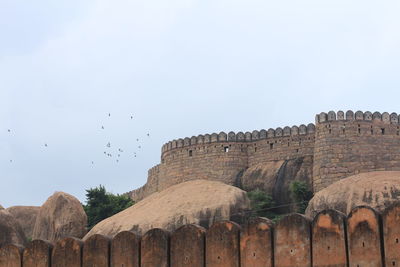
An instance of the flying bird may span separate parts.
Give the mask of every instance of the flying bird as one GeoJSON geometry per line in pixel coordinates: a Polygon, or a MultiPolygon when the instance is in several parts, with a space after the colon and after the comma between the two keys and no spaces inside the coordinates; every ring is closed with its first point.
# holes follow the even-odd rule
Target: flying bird
{"type": "Polygon", "coordinates": [[[100,127],[103,129],[104,129],[104,126],[100,127]]]}
{"type": "Polygon", "coordinates": [[[10,163],[12,163],[12,160],[10,160],[10,163]]]}
{"type": "Polygon", "coordinates": [[[46,148],[48,146],[46,142],[44,145],[46,148]]]}
{"type": "Polygon", "coordinates": [[[109,112],[108,116],[110,117],[111,115],[109,112]]]}
{"type": "Polygon", "coordinates": [[[136,141],[139,141],[139,139],[136,139],[136,141]]]}
{"type": "Polygon", "coordinates": [[[109,147],[111,147],[111,145],[109,141],[106,146],[109,147]]]}
{"type": "Polygon", "coordinates": [[[148,138],[150,135],[148,132],[147,134],[148,138]]]}
{"type": "Polygon", "coordinates": [[[139,150],[141,147],[142,146],[138,146],[139,150]]]}
{"type": "Polygon", "coordinates": [[[131,116],[131,119],[133,119],[133,116],[131,116]]]}
{"type": "Polygon", "coordinates": [[[10,128],[9,130],[8,128],[8,132],[11,132],[10,128]]]}
{"type": "Polygon", "coordinates": [[[91,163],[94,164],[93,160],[91,163]]]}

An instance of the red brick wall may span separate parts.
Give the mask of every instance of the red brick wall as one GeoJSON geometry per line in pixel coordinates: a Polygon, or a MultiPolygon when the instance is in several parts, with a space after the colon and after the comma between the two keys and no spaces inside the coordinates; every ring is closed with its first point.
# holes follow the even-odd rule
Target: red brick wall
{"type": "Polygon", "coordinates": [[[141,237],[131,232],[121,232],[111,239],[100,235],[94,235],[84,242],[70,237],[52,244],[37,239],[29,243],[25,249],[12,245],[3,245],[0,249],[0,267],[42,266],[65,267],[99,266],[109,267],[113,266],[176,267],[190,266],[195,267],[233,267],[237,266],[248,267],[272,266],[279,267],[290,266],[337,267],[354,266],[364,267],[399,266],[400,260],[398,251],[400,236],[400,202],[384,210],[382,215],[367,207],[355,207],[348,216],[333,210],[323,210],[312,220],[298,214],[290,214],[274,224],[270,220],[263,218],[254,218],[242,227],[230,221],[221,221],[214,224],[207,230],[199,226],[189,225],[183,226],[172,233],[159,229],[151,229],[141,237]]]}

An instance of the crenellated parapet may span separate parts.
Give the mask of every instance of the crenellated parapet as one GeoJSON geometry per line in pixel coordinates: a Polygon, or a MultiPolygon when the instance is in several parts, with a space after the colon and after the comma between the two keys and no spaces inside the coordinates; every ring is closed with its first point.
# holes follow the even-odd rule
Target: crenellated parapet
{"type": "Polygon", "coordinates": [[[400,129],[399,116],[397,113],[361,111],[354,112],[350,110],[346,112],[342,111],[335,112],[331,111],[327,113],[323,112],[316,116],[316,130],[314,150],[313,181],[314,192],[316,192],[343,178],[359,173],[380,170],[400,170],[400,129]]]}
{"type": "Polygon", "coordinates": [[[148,170],[148,174],[149,176],[157,174],[159,171],[160,165],[157,165],[153,167],[148,170]]]}
{"type": "Polygon", "coordinates": [[[323,112],[319,114],[317,114],[315,120],[316,124],[329,122],[336,121],[380,121],[387,124],[399,124],[400,119],[400,115],[394,112],[389,114],[388,112],[381,113],[379,112],[375,112],[373,113],[369,111],[364,112],[360,111],[355,112],[348,110],[347,112],[341,111],[336,112],[330,111],[327,113],[323,112]]]}
{"type": "MultiPolygon", "coordinates": [[[[172,185],[195,179],[202,179],[218,181],[235,186],[245,170],[260,168],[269,164],[274,167],[277,163],[291,161],[302,162],[311,168],[304,173],[311,182],[314,193],[339,180],[361,172],[384,170],[400,170],[400,115],[397,113],[361,111],[350,111],[336,111],[323,112],[316,115],[314,124],[281,127],[242,132],[227,132],[214,133],[182,138],[170,141],[162,146],[161,163],[148,171],[148,182],[141,188],[131,192],[131,197],[137,201],[152,193],[160,191],[172,185]]],[[[258,180],[254,183],[264,183],[258,180]]]]}
{"type": "Polygon", "coordinates": [[[260,130],[255,130],[251,132],[238,132],[236,133],[232,131],[228,133],[223,132],[217,133],[207,134],[183,138],[171,141],[167,143],[162,146],[162,153],[176,149],[183,148],[191,146],[215,143],[233,142],[242,143],[249,143],[265,139],[280,137],[288,137],[293,136],[313,134],[315,131],[315,125],[311,123],[307,125],[293,126],[291,127],[287,126],[283,128],[279,127],[275,129],[271,128],[267,130],[264,129],[260,130]]]}

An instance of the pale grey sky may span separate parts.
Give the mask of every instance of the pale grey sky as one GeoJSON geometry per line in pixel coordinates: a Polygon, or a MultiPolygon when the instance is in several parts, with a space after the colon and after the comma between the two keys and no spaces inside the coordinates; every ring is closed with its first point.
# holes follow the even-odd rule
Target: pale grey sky
{"type": "Polygon", "coordinates": [[[14,205],[40,205],[55,191],[66,191],[84,201],[85,189],[101,184],[114,193],[123,193],[145,184],[148,169],[159,162],[162,144],[176,138],[222,131],[242,131],[314,122],[315,112],[343,109],[399,112],[400,82],[400,5],[399,1],[323,1],[209,0],[49,1],[1,0],[0,8],[0,204],[7,207],[14,205]],[[117,164],[118,148],[124,149],[117,164]],[[114,154],[112,159],[104,155],[104,151],[114,154]],[[105,147],[109,141],[112,148],[105,147]]]}

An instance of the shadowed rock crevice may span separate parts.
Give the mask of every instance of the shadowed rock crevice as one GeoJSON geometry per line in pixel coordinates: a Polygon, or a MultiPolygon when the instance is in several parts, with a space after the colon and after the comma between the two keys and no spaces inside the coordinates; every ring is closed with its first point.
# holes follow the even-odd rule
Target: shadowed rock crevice
{"type": "Polygon", "coordinates": [[[279,206],[286,205],[275,210],[275,211],[281,213],[287,213],[295,210],[295,206],[289,204],[295,202],[295,201],[291,195],[290,188],[290,184],[294,181],[301,181],[306,183],[311,190],[312,178],[313,158],[310,156],[292,159],[262,163],[247,169],[242,176],[241,181],[244,190],[249,191],[260,189],[272,196],[274,201],[275,206],[279,206]]]}

